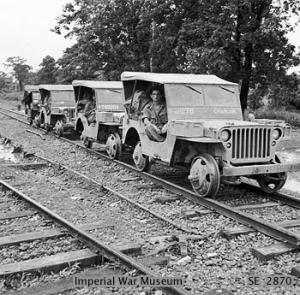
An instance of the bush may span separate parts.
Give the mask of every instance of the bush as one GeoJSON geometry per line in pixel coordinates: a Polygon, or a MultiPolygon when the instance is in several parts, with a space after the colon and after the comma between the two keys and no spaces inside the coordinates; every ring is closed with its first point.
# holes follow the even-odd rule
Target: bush
{"type": "Polygon", "coordinates": [[[266,119],[273,119],[284,120],[285,122],[290,124],[291,126],[300,128],[300,113],[292,112],[284,110],[277,110],[268,109],[264,110],[259,110],[255,111],[255,114],[256,118],[261,119],[265,118],[266,119]]]}
{"type": "Polygon", "coordinates": [[[11,92],[7,93],[0,93],[0,99],[6,100],[17,101],[21,101],[23,98],[23,92],[11,92]]]}

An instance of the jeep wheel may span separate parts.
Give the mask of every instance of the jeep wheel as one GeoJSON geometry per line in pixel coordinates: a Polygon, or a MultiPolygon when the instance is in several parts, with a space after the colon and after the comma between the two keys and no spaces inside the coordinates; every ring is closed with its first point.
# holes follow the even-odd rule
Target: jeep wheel
{"type": "Polygon", "coordinates": [[[38,115],[37,114],[34,118],[32,123],[33,127],[39,128],[41,125],[40,119],[38,115]]]}
{"type": "Polygon", "coordinates": [[[52,129],[50,125],[46,123],[44,123],[44,128],[48,134],[49,131],[50,133],[52,129]]]}
{"type": "Polygon", "coordinates": [[[117,159],[120,157],[121,151],[121,140],[119,134],[116,132],[110,134],[106,142],[107,153],[110,158],[113,159],[117,159]]]}
{"type": "Polygon", "coordinates": [[[140,171],[146,171],[148,170],[150,165],[149,164],[149,157],[143,154],[142,153],[142,148],[140,140],[136,145],[133,152],[133,160],[137,169],[140,171]]]}
{"type": "Polygon", "coordinates": [[[87,138],[88,137],[83,137],[83,143],[86,148],[91,148],[92,144],[92,141],[87,138]]]}
{"type": "Polygon", "coordinates": [[[205,153],[198,156],[193,160],[190,171],[189,179],[194,190],[199,196],[204,197],[214,197],[218,193],[220,186],[220,174],[218,165],[215,159],[210,155],[205,153]]]}
{"type": "Polygon", "coordinates": [[[54,128],[55,133],[60,137],[63,136],[64,131],[63,130],[63,122],[60,120],[58,120],[55,125],[54,128]]]}
{"type": "MultiPolygon", "coordinates": [[[[282,188],[285,184],[287,179],[287,172],[284,172],[280,173],[276,173],[260,175],[257,180],[260,186],[263,191],[270,194],[275,192],[282,188]]],[[[276,155],[275,156],[275,163],[281,163],[281,162],[280,158],[276,155]]]]}

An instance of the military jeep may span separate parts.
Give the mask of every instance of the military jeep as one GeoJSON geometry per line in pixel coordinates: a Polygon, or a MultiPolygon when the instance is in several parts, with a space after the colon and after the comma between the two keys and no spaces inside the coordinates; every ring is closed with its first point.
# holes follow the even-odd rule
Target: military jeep
{"type": "Polygon", "coordinates": [[[72,82],[74,88],[76,105],[76,115],[75,130],[80,134],[84,144],[87,147],[91,147],[93,142],[104,145],[105,150],[110,158],[115,159],[119,157],[121,153],[121,130],[122,122],[125,112],[122,95],[122,83],[115,81],[98,81],[76,80],[72,82]],[[93,107],[88,107],[89,103],[93,107]]]}
{"type": "Polygon", "coordinates": [[[74,127],[75,113],[75,109],[74,94],[72,85],[39,85],[39,89],[41,96],[41,100],[42,104],[40,112],[35,118],[34,122],[38,127],[40,126],[44,128],[48,131],[53,130],[61,137],[65,132],[72,132],[74,127]]]}
{"type": "Polygon", "coordinates": [[[25,112],[27,116],[27,118],[30,124],[32,124],[35,117],[35,116],[39,114],[41,105],[41,98],[38,85],[25,85],[24,90],[24,96],[22,102],[24,103],[25,107],[25,112]]]}
{"type": "Polygon", "coordinates": [[[149,139],[145,132],[145,127],[140,116],[134,116],[128,107],[123,126],[123,143],[133,147],[133,160],[138,170],[143,171],[148,169],[151,162],[158,160],[172,166],[188,166],[190,171],[188,177],[195,192],[202,197],[213,197],[218,193],[221,181],[228,183],[238,183],[241,176],[256,179],[264,192],[272,193],[282,188],[286,181],[288,171],[300,169],[300,164],[283,164],[275,152],[277,145],[282,138],[288,135],[290,127],[282,122],[266,120],[255,122],[243,121],[239,97],[238,85],[221,79],[213,75],[175,74],[164,74],[133,72],[125,72],[120,76],[123,82],[125,99],[129,99],[136,90],[146,89],[154,85],[160,85],[164,93],[168,119],[167,133],[164,141],[158,142],[149,139]]]}

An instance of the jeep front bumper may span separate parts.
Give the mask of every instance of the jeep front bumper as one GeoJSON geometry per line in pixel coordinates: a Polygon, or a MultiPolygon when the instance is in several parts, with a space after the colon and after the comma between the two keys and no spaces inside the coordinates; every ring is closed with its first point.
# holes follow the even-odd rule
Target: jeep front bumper
{"type": "Polygon", "coordinates": [[[276,164],[258,165],[244,166],[234,167],[232,166],[223,168],[223,176],[243,176],[250,175],[267,174],[285,172],[291,172],[300,170],[300,163],[295,163],[297,164],[276,164]]]}

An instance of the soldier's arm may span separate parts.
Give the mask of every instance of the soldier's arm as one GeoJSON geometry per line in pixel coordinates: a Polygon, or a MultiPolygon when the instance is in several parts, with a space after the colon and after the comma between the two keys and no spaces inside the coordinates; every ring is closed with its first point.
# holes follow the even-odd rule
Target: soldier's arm
{"type": "Polygon", "coordinates": [[[147,126],[152,123],[150,121],[151,115],[149,110],[146,106],[142,112],[142,116],[141,118],[144,124],[147,126]]]}
{"type": "Polygon", "coordinates": [[[162,127],[161,132],[162,134],[166,133],[168,129],[168,126],[169,122],[168,122],[162,127]]]}

